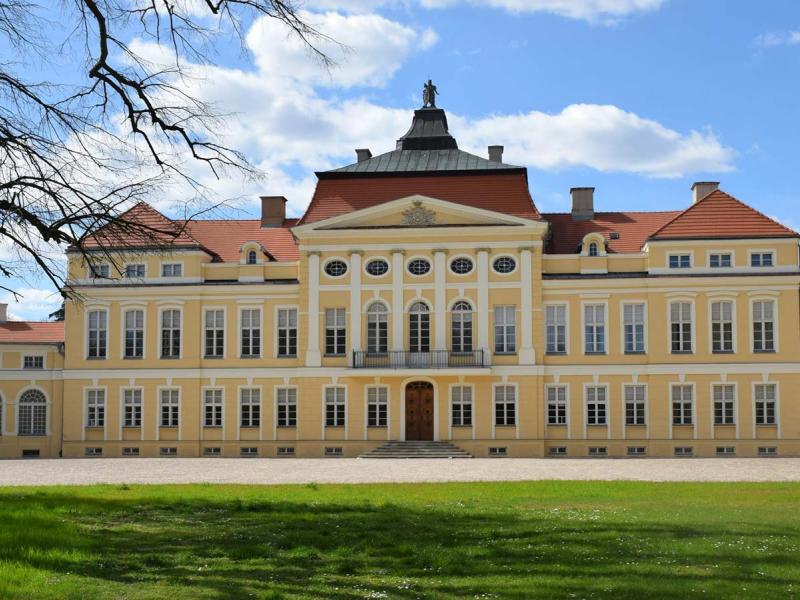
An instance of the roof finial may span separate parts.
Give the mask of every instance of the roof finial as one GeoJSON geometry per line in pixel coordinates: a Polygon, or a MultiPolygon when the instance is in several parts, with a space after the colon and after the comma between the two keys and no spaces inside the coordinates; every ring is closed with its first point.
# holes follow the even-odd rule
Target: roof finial
{"type": "Polygon", "coordinates": [[[423,88],[423,108],[436,108],[436,95],[438,95],[437,87],[433,84],[431,79],[429,79],[423,88]]]}

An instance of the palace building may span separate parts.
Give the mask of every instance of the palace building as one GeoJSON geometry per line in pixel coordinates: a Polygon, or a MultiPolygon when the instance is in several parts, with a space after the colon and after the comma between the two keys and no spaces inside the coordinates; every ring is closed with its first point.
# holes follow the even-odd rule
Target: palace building
{"type": "MultiPolygon", "coordinates": [[[[540,214],[530,194],[527,169],[503,162],[503,146],[489,146],[487,159],[459,149],[441,108],[419,108],[395,149],[373,157],[368,149],[356,149],[357,163],[318,173],[317,189],[301,219],[285,217],[285,197],[263,196],[261,219],[187,221],[166,251],[117,235],[115,253],[68,253],[68,279],[77,294],[65,304],[65,323],[13,323],[0,314],[0,457],[166,456],[353,457],[369,453],[531,457],[668,456],[800,456],[800,297],[799,235],[708,182],[699,182],[667,212],[604,212],[596,208],[592,188],[573,188],[571,213],[540,214]]],[[[176,224],[141,202],[125,218],[158,227],[176,224]]]]}

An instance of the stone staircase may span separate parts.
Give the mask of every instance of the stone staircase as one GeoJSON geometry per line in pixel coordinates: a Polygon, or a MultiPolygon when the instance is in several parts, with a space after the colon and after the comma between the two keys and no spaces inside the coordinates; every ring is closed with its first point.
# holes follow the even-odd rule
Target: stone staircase
{"type": "Polygon", "coordinates": [[[363,454],[358,458],[473,458],[472,455],[460,448],[446,441],[391,441],[363,454]]]}

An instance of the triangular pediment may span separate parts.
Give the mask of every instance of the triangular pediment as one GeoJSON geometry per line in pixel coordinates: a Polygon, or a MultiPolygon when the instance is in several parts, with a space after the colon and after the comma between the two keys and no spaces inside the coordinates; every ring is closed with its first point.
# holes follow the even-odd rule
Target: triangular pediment
{"type": "Polygon", "coordinates": [[[401,228],[414,229],[460,226],[464,227],[477,226],[537,227],[542,225],[540,222],[513,216],[421,195],[412,195],[375,206],[305,225],[295,229],[296,232],[325,230],[401,228]]]}

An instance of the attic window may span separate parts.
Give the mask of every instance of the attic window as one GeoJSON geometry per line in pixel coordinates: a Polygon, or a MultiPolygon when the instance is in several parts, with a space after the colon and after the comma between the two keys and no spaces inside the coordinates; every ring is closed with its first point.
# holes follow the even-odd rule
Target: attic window
{"type": "Polygon", "coordinates": [[[249,265],[253,265],[257,264],[257,254],[255,250],[250,250],[247,254],[247,258],[246,263],[249,265]]]}
{"type": "Polygon", "coordinates": [[[610,235],[610,239],[612,240],[616,240],[620,239],[620,234],[617,232],[611,232],[610,235]]]}
{"type": "Polygon", "coordinates": [[[592,242],[589,244],[588,251],[588,256],[594,257],[598,256],[599,252],[598,249],[598,245],[596,242],[592,242]]]}

